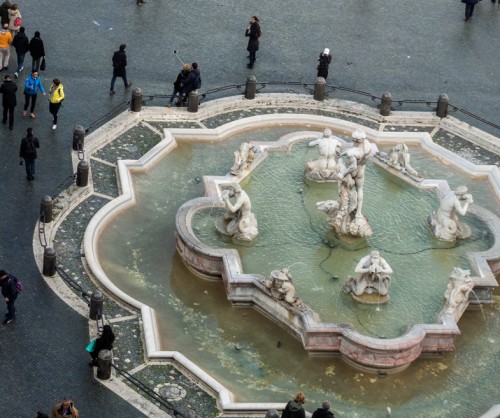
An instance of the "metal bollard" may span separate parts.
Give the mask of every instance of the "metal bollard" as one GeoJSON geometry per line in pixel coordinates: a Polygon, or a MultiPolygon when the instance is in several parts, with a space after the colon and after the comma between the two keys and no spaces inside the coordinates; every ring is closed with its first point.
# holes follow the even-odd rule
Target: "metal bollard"
{"type": "Polygon", "coordinates": [[[130,110],[133,112],[140,112],[142,109],[142,98],[143,96],[142,91],[140,88],[136,88],[132,91],[131,104],[130,110]]]}
{"type": "Polygon", "coordinates": [[[102,380],[108,380],[111,376],[112,354],[110,350],[100,350],[98,356],[97,377],[102,380]]]}
{"type": "Polygon", "coordinates": [[[314,85],[314,100],[320,101],[324,101],[326,93],[326,80],[322,77],[318,77],[314,85]]]}
{"type": "Polygon", "coordinates": [[[188,112],[194,113],[198,112],[199,103],[198,96],[198,90],[194,90],[189,93],[188,98],[188,112]]]}
{"type": "Polygon", "coordinates": [[[88,183],[89,171],[89,164],[86,160],[82,160],[78,163],[77,170],[76,185],[79,187],[86,187],[88,183]]]}
{"type": "Polygon", "coordinates": [[[49,196],[44,196],[42,199],[40,209],[40,221],[42,221],[45,223],[49,223],[52,221],[53,217],[53,201],[51,197],[49,196]]]}
{"type": "Polygon", "coordinates": [[[247,78],[246,84],[245,95],[245,99],[251,100],[255,99],[256,93],[256,77],[252,75],[247,78]]]}
{"type": "Polygon", "coordinates": [[[51,277],[55,275],[56,269],[56,253],[54,249],[50,247],[45,247],[44,251],[43,262],[43,267],[42,271],[43,275],[51,277]]]}
{"type": "Polygon", "coordinates": [[[97,320],[101,318],[102,317],[104,297],[102,293],[98,290],[94,290],[90,296],[90,303],[89,318],[92,320],[97,320]]]}
{"type": "Polygon", "coordinates": [[[85,132],[84,128],[82,126],[78,125],[74,127],[73,134],[73,144],[72,146],[73,150],[78,151],[79,149],[79,143],[80,145],[80,149],[83,149],[84,144],[85,132]]]}
{"type": "Polygon", "coordinates": [[[436,115],[441,118],[443,118],[447,116],[448,115],[448,111],[449,97],[444,93],[440,95],[438,99],[436,111],[436,115]]]}
{"type": "Polygon", "coordinates": [[[389,116],[391,111],[392,100],[392,96],[390,92],[386,92],[382,95],[381,99],[380,110],[380,114],[383,116],[389,116]]]}

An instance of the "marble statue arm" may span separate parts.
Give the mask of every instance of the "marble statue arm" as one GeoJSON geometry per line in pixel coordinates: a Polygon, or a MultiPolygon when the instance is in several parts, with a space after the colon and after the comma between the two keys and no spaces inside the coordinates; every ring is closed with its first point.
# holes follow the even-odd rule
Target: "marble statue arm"
{"type": "Polygon", "coordinates": [[[349,156],[349,163],[348,165],[344,165],[345,169],[344,169],[340,172],[339,173],[339,177],[342,178],[343,178],[348,174],[356,170],[358,165],[355,156],[349,156]]]}
{"type": "Polygon", "coordinates": [[[312,141],[308,143],[308,146],[311,147],[316,145],[319,144],[322,138],[318,138],[318,139],[312,141]]]}
{"type": "Polygon", "coordinates": [[[370,272],[371,263],[368,263],[366,262],[370,260],[370,256],[365,256],[360,260],[356,266],[355,271],[355,273],[360,273],[358,274],[366,273],[370,272]]]}
{"type": "Polygon", "coordinates": [[[386,274],[392,274],[393,272],[392,268],[389,265],[384,258],[380,258],[379,267],[380,265],[381,269],[379,272],[386,274]]]}
{"type": "Polygon", "coordinates": [[[465,215],[468,209],[468,207],[473,201],[472,196],[469,194],[466,195],[467,198],[464,203],[462,207],[462,205],[458,199],[454,206],[455,209],[457,213],[463,216],[465,215]]]}

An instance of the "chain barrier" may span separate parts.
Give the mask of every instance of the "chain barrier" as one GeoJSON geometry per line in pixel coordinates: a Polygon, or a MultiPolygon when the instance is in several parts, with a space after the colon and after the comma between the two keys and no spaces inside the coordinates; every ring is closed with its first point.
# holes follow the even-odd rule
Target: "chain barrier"
{"type": "Polygon", "coordinates": [[[90,130],[94,129],[95,126],[99,126],[103,124],[103,122],[113,117],[117,114],[120,113],[126,108],[130,106],[131,101],[129,100],[130,101],[123,102],[119,104],[112,109],[108,112],[101,116],[90,124],[86,129],[85,127],[85,134],[89,133],[90,130]]]}
{"type": "Polygon", "coordinates": [[[182,412],[175,408],[168,400],[157,393],[155,391],[135,377],[128,372],[119,368],[118,366],[112,363],[111,366],[121,375],[126,379],[148,395],[153,398],[162,406],[168,409],[169,413],[173,413],[174,417],[188,417],[189,415],[182,412]]]}
{"type": "Polygon", "coordinates": [[[72,278],[58,265],[56,265],[56,270],[60,277],[83,298],[88,305],[90,305],[90,293],[83,289],[79,283],[78,283],[72,278]]]}

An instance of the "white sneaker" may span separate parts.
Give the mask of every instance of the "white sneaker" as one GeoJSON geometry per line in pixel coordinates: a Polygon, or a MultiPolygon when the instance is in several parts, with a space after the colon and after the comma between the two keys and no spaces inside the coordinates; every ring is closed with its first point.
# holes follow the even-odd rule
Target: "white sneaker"
{"type": "Polygon", "coordinates": [[[24,68],[24,67],[23,65],[19,71],[20,73],[24,68]]]}
{"type": "Polygon", "coordinates": [[[53,131],[54,130],[58,127],[57,126],[55,123],[52,127],[53,131]]]}
{"type": "Polygon", "coordinates": [[[18,78],[19,74],[18,76],[18,72],[15,72],[14,74],[15,78],[18,78]]]}

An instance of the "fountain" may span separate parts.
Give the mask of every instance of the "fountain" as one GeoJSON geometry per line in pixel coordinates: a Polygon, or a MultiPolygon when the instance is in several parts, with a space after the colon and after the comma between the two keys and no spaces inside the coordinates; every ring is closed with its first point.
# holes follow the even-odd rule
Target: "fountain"
{"type": "MultiPolygon", "coordinates": [[[[169,335],[147,352],[150,359],[159,356],[160,348],[171,350],[184,340],[188,344],[182,350],[234,392],[234,397],[221,403],[238,409],[233,400],[284,401],[297,387],[297,381],[281,363],[281,358],[303,366],[298,376],[315,403],[325,397],[335,398],[336,410],[353,411],[383,404],[396,380],[402,383],[396,404],[403,408],[415,408],[413,393],[422,393],[420,378],[430,390],[437,390],[429,378],[438,369],[461,372],[466,364],[452,364],[447,360],[418,360],[420,353],[448,352],[456,348],[457,320],[470,322],[463,312],[475,299],[484,302],[491,301],[494,282],[487,263],[498,259],[498,226],[490,196],[483,197],[473,188],[476,205],[469,207],[465,216],[473,234],[464,246],[433,240],[426,224],[426,216],[440,204],[435,197],[443,198],[451,191],[446,182],[433,180],[419,181],[378,159],[367,160],[366,138],[356,134],[362,146],[345,147],[352,133],[363,127],[356,124],[341,125],[334,121],[328,126],[340,136],[342,149],[360,149],[364,155],[344,153],[341,182],[351,183],[359,195],[359,185],[348,171],[354,165],[364,167],[365,204],[362,217],[370,220],[371,237],[365,232],[344,244],[331,234],[321,212],[315,213],[316,201],[326,201],[336,186],[331,181],[310,186],[302,182],[303,169],[315,149],[309,146],[313,128],[324,130],[324,119],[308,117],[307,132],[296,120],[290,128],[274,127],[270,121],[264,121],[267,131],[244,134],[245,129],[226,130],[219,138],[232,140],[218,143],[215,155],[224,154],[212,162],[208,156],[209,145],[177,146],[180,150],[173,159],[169,153],[176,146],[167,130],[163,158],[174,178],[185,170],[184,182],[166,186],[164,199],[148,207],[158,207],[162,215],[147,220],[153,229],[165,222],[158,232],[164,244],[153,243],[149,232],[146,246],[153,254],[141,250],[135,261],[139,270],[125,266],[115,271],[120,275],[141,276],[141,281],[119,282],[122,290],[141,300],[157,299],[168,308],[168,313],[157,312],[159,332],[169,335]],[[412,237],[394,238],[403,254],[398,255],[385,243],[381,245],[378,219],[370,208],[390,199],[371,190],[379,183],[389,181],[394,205],[402,205],[398,193],[423,205],[424,218],[416,235],[429,236],[416,249],[406,248],[412,237]],[[379,249],[394,271],[390,302],[361,307],[342,292],[343,282],[335,278],[346,277],[367,253],[366,248],[379,249]],[[226,232],[233,219],[223,224],[226,229],[213,228],[227,208],[234,215],[231,193],[244,190],[252,204],[251,212],[259,219],[259,232],[246,241],[226,232]],[[400,267],[411,252],[425,251],[429,246],[448,256],[425,256],[441,265],[438,270],[443,273],[422,274],[414,264],[416,277],[406,277],[400,267]],[[307,350],[316,353],[338,352],[349,364],[378,372],[380,377],[397,370],[400,374],[382,380],[363,374],[335,359],[310,357],[290,335],[297,337],[307,350]],[[386,328],[388,316],[398,320],[390,311],[404,299],[411,305],[407,308],[426,320],[410,322],[392,329],[386,328]],[[283,227],[276,221],[286,215],[312,226],[307,234],[293,223],[277,239],[270,232],[283,227]],[[252,157],[241,157],[228,176],[229,157],[242,143],[252,145],[252,157]],[[349,388],[378,386],[377,395],[365,393],[366,400],[354,407],[349,388]],[[164,287],[165,276],[172,276],[166,288],[153,297],[143,283],[162,277],[156,286],[164,287]],[[260,184],[283,178],[288,180],[258,199],[260,184]],[[421,282],[423,286],[441,290],[421,294],[417,303],[409,298],[421,282]],[[449,290],[443,300],[448,277],[461,277],[455,267],[472,272],[462,280],[450,280],[449,290]],[[369,365],[361,354],[367,347],[381,356],[369,365]],[[180,205],[176,220],[177,239],[175,243],[166,238],[174,226],[172,219],[180,205]],[[317,264],[313,270],[303,265],[299,253],[305,253],[317,264]],[[219,368],[204,361],[209,357],[231,370],[226,378],[219,368]],[[303,245],[299,250],[279,247],[295,238],[303,245]],[[348,253],[354,253],[345,266],[337,270],[333,266],[348,253]],[[327,307],[315,312],[315,303],[320,296],[327,297],[327,307]],[[244,307],[253,306],[259,313],[247,309],[237,310],[225,302],[224,290],[233,305],[244,307]],[[189,349],[198,333],[204,341],[199,349],[189,349]],[[461,254],[448,261],[451,249],[465,250],[461,254]],[[183,264],[192,272],[217,281],[201,280],[190,273],[183,264]],[[154,268],[150,274],[142,270],[144,264],[154,268]],[[165,241],[172,260],[165,258],[165,241]],[[343,319],[354,314],[351,326],[343,319]],[[271,251],[277,259],[266,262],[271,251]],[[265,324],[260,314],[273,320],[265,324]],[[328,312],[333,306],[343,308],[335,312],[328,312]],[[201,183],[191,180],[205,175],[201,183]],[[251,376],[255,385],[250,384],[245,375],[251,376]],[[262,214],[266,205],[272,213],[262,214]],[[243,387],[233,387],[240,379],[243,387]],[[343,390],[336,381],[348,386],[343,390]],[[375,173],[379,175],[375,181],[370,178],[375,173]],[[434,302],[434,311],[426,306],[434,302]],[[264,255],[258,255],[259,248],[263,248],[264,255]],[[331,321],[337,315],[341,322],[331,321]],[[276,328],[274,322],[287,329],[276,328]],[[179,249],[174,256],[173,245],[179,249]],[[230,331],[218,330],[229,326],[230,331]],[[257,327],[259,332],[248,332],[257,327]]],[[[425,153],[436,151],[426,142],[428,133],[409,134],[389,135],[365,128],[370,138],[385,146],[400,143],[407,136],[419,146],[412,148],[413,166],[426,179],[431,171],[422,161],[425,153]]],[[[131,225],[122,206],[122,216],[102,221],[108,225],[99,236],[99,258],[108,276],[112,276],[120,257],[110,243],[124,224],[131,225]]],[[[149,169],[147,175],[135,174],[138,183],[155,184],[167,171],[149,169]]],[[[346,224],[347,218],[356,219],[356,207],[345,214],[338,232],[359,228],[346,224]]],[[[199,138],[200,132],[173,130],[176,139],[199,138]]],[[[393,223],[408,228],[408,217],[398,218],[393,223]]],[[[352,208],[354,200],[349,190],[347,208],[352,208]]],[[[430,411],[450,406],[422,406],[430,411]]],[[[248,127],[262,122],[248,121],[248,127]]],[[[459,172],[460,161],[452,166],[459,172]]],[[[385,293],[387,286],[374,293],[385,293]]],[[[242,230],[230,228],[237,235],[242,230]]],[[[378,152],[370,146],[370,154],[378,152]]],[[[121,177],[126,178],[122,165],[121,177]]],[[[478,336],[472,331],[472,341],[478,336]]]]}

